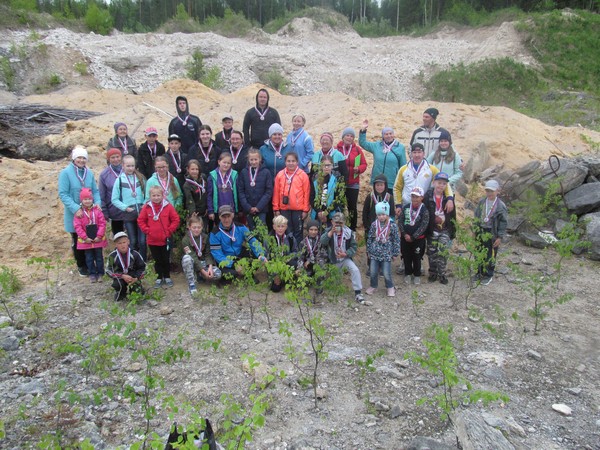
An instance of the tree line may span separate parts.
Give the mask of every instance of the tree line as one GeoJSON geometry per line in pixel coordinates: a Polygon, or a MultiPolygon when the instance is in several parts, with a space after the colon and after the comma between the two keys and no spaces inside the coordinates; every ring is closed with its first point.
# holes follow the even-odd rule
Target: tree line
{"type": "Polygon", "coordinates": [[[600,11],[600,0],[380,0],[191,0],[10,0],[13,8],[47,13],[70,19],[85,19],[87,24],[98,23],[126,32],[143,32],[156,30],[172,18],[193,19],[201,24],[210,19],[221,18],[233,12],[260,26],[310,7],[320,7],[342,13],[352,25],[376,24],[386,27],[391,32],[422,26],[431,26],[443,20],[459,21],[473,13],[487,13],[506,8],[516,8],[525,12],[569,8],[590,10],[596,12],[600,11]]]}

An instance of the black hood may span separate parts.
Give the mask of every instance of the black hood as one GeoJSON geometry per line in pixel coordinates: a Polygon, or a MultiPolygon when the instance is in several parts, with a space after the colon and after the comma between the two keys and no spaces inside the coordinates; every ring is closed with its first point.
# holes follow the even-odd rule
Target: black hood
{"type": "Polygon", "coordinates": [[[184,96],[177,96],[176,99],[175,104],[177,113],[180,118],[185,119],[185,117],[189,115],[189,103],[186,97],[184,96]],[[180,100],[184,100],[186,103],[186,108],[183,112],[179,110],[178,103],[180,100]]]}

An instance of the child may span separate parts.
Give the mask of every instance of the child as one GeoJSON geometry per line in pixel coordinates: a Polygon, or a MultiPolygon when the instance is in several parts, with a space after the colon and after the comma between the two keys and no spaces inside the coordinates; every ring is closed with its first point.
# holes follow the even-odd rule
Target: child
{"type": "Polygon", "coordinates": [[[233,211],[238,213],[237,181],[238,173],[231,169],[232,161],[232,155],[224,151],[219,157],[217,169],[210,172],[207,185],[207,208],[209,219],[213,222],[221,206],[227,205],[232,207],[233,211]]]}
{"type": "Polygon", "coordinates": [[[113,279],[112,287],[115,291],[114,301],[125,300],[128,293],[135,292],[143,293],[141,280],[145,274],[146,264],[140,253],[130,248],[130,242],[126,232],[118,232],[113,238],[116,248],[108,257],[106,267],[106,272],[109,277],[113,279]]]}
{"type": "MultiPolygon", "coordinates": [[[[269,234],[270,238],[274,238],[274,247],[270,245],[268,240],[264,243],[264,247],[267,253],[267,258],[270,260],[277,257],[285,257],[287,265],[295,268],[297,265],[297,257],[294,256],[297,251],[297,242],[292,233],[287,233],[288,221],[284,216],[280,215],[273,219],[273,229],[269,234]],[[286,258],[288,255],[291,258],[286,258]]],[[[277,273],[271,275],[273,278],[270,287],[271,292],[280,292],[284,286],[284,282],[277,273]]]]}
{"type": "Polygon", "coordinates": [[[256,227],[255,220],[258,218],[262,223],[266,225],[266,218],[273,193],[273,179],[270,172],[262,163],[262,156],[259,150],[251,147],[248,151],[248,166],[239,173],[237,184],[238,198],[240,210],[247,216],[248,227],[251,231],[256,227]]]}
{"type": "Polygon", "coordinates": [[[411,203],[404,206],[401,210],[398,222],[398,226],[401,237],[401,252],[405,267],[404,271],[405,275],[404,282],[409,285],[412,279],[415,285],[420,285],[421,265],[421,261],[424,253],[426,241],[425,235],[429,224],[429,214],[427,208],[422,203],[424,194],[422,188],[418,186],[412,189],[411,194],[411,203]]]}
{"type": "Polygon", "coordinates": [[[183,248],[182,267],[187,280],[191,296],[197,294],[196,285],[196,275],[200,279],[215,281],[221,279],[221,271],[216,265],[209,251],[208,237],[203,231],[204,224],[200,216],[191,216],[187,222],[187,231],[182,240],[181,244],[183,248]]]}
{"type": "Polygon", "coordinates": [[[150,198],[150,189],[156,185],[162,189],[164,199],[170,202],[174,207],[181,206],[183,201],[183,195],[178,181],[173,177],[169,171],[169,165],[165,156],[157,156],[155,159],[155,173],[147,180],[145,194],[146,201],[150,198]]]}
{"type": "Polygon", "coordinates": [[[485,185],[485,189],[486,197],[480,200],[475,211],[475,217],[479,222],[475,233],[477,238],[480,242],[487,250],[487,257],[485,263],[478,268],[478,272],[473,281],[479,281],[483,285],[489,285],[492,281],[494,272],[496,255],[502,239],[506,234],[508,214],[507,208],[503,201],[498,198],[499,184],[496,180],[489,180],[485,185]]]}
{"type": "Polygon", "coordinates": [[[185,183],[183,188],[186,209],[189,215],[200,217],[205,217],[207,214],[207,183],[205,177],[201,172],[201,167],[199,161],[193,159],[187,162],[185,183]]]}
{"type": "Polygon", "coordinates": [[[129,237],[131,237],[131,244],[132,248],[140,253],[145,262],[147,259],[147,252],[146,237],[137,224],[137,220],[139,213],[145,202],[145,198],[144,194],[146,181],[143,175],[135,169],[135,160],[133,156],[128,155],[123,158],[123,169],[113,187],[111,201],[113,205],[124,213],[124,227],[129,237]]]}
{"type": "Polygon", "coordinates": [[[185,184],[185,168],[187,165],[188,158],[186,154],[181,151],[182,141],[180,137],[175,134],[171,134],[168,139],[168,149],[164,155],[168,162],[170,174],[178,181],[180,188],[185,184]]]}
{"type": "Polygon", "coordinates": [[[108,141],[107,148],[118,148],[121,152],[123,156],[130,154],[135,157],[137,152],[136,142],[130,137],[128,135],[128,128],[126,124],[122,122],[118,122],[114,124],[115,135],[108,141]]]}
{"type": "Polygon", "coordinates": [[[377,291],[378,283],[378,277],[381,267],[383,272],[388,297],[395,297],[395,289],[391,271],[391,262],[400,254],[400,241],[397,226],[390,220],[390,204],[386,202],[381,202],[376,205],[377,220],[370,227],[367,239],[367,252],[370,259],[370,286],[365,292],[370,295],[377,291]]]}
{"type": "Polygon", "coordinates": [[[355,142],[356,137],[355,130],[350,127],[346,127],[342,133],[342,140],[338,143],[337,148],[345,158],[348,171],[347,177],[345,180],[346,190],[345,194],[350,218],[350,228],[354,231],[356,231],[358,215],[358,209],[357,209],[360,185],[360,175],[366,171],[367,165],[363,151],[355,142]]]}
{"type": "Polygon", "coordinates": [[[351,229],[345,226],[345,216],[340,212],[336,212],[332,219],[332,226],[326,229],[320,239],[322,246],[327,249],[328,258],[330,263],[335,265],[341,269],[347,268],[350,273],[356,301],[360,304],[364,304],[365,300],[362,294],[362,283],[360,271],[352,259],[357,250],[357,244],[354,233],[351,229]]]}
{"type": "Polygon", "coordinates": [[[238,173],[247,167],[247,161],[248,147],[244,144],[244,140],[242,132],[238,131],[231,132],[230,145],[222,149],[221,151],[230,153],[232,157],[232,166],[233,170],[237,171],[238,173]]]}
{"type": "Polygon", "coordinates": [[[222,131],[217,133],[215,136],[215,142],[217,146],[222,149],[225,149],[229,147],[231,143],[230,141],[233,130],[233,122],[234,124],[233,116],[229,114],[225,114],[222,119],[222,131]]]}
{"type": "Polygon", "coordinates": [[[335,212],[342,212],[345,206],[343,179],[341,183],[336,175],[332,173],[334,163],[332,158],[329,154],[322,157],[318,173],[311,185],[310,199],[310,203],[312,207],[311,214],[311,218],[319,221],[324,227],[330,225],[330,221],[335,212]]]}
{"type": "Polygon", "coordinates": [[[456,211],[453,209],[449,214],[444,210],[449,197],[444,193],[449,180],[448,174],[441,172],[434,177],[433,186],[425,195],[424,203],[427,207],[429,212],[429,227],[427,235],[427,251],[429,262],[429,274],[428,281],[432,282],[439,280],[441,284],[448,284],[448,280],[446,274],[447,254],[452,240],[455,236],[455,229],[456,211]]]}
{"type": "Polygon", "coordinates": [[[137,169],[144,175],[146,179],[150,178],[154,172],[154,161],[157,156],[161,156],[165,154],[165,148],[163,144],[158,141],[158,132],[156,128],[152,127],[148,127],[145,131],[146,141],[139,146],[137,157],[137,169]]]}
{"type": "Polygon", "coordinates": [[[106,221],[101,209],[98,205],[94,205],[93,195],[91,189],[87,188],[83,188],[80,193],[81,209],[83,214],[74,216],[73,225],[78,236],[77,245],[77,250],[85,250],[85,256],[90,282],[95,283],[104,273],[104,265],[102,253],[102,249],[107,246],[105,234],[106,228],[106,221]]]}
{"type": "Polygon", "coordinates": [[[221,153],[221,149],[217,146],[212,138],[212,130],[210,126],[206,125],[201,125],[199,133],[199,139],[197,143],[189,149],[187,156],[189,160],[194,159],[198,160],[201,166],[201,172],[208,178],[209,173],[217,168],[218,157],[221,153]]]}
{"type": "Polygon", "coordinates": [[[155,271],[158,277],[153,288],[160,288],[162,284],[168,287],[173,287],[174,284],[170,277],[170,264],[169,255],[170,239],[172,235],[177,229],[180,222],[180,218],[172,204],[163,198],[163,190],[161,186],[152,186],[149,191],[150,201],[146,203],[140,212],[138,219],[138,224],[147,237],[147,241],[153,258],[155,262],[155,271]]]}
{"type": "Polygon", "coordinates": [[[303,238],[303,222],[307,215],[310,209],[310,182],[307,174],[298,167],[298,155],[293,152],[289,152],[285,158],[286,168],[280,171],[275,178],[273,197],[272,202],[274,215],[277,216],[281,214],[287,218],[291,231],[298,242],[303,238]]]}
{"type": "Polygon", "coordinates": [[[320,226],[319,222],[315,220],[308,220],[306,225],[307,235],[301,242],[299,245],[298,251],[299,255],[298,268],[306,270],[307,274],[310,276],[314,276],[314,265],[323,265],[324,261],[322,248],[319,236],[320,226]]]}

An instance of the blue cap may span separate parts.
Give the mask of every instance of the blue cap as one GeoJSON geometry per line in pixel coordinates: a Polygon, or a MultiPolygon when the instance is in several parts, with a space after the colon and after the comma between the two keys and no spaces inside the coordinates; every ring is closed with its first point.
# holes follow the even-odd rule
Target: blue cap
{"type": "Polygon", "coordinates": [[[434,180],[434,181],[437,180],[449,181],[449,175],[443,172],[439,172],[439,173],[435,175],[434,180]]]}

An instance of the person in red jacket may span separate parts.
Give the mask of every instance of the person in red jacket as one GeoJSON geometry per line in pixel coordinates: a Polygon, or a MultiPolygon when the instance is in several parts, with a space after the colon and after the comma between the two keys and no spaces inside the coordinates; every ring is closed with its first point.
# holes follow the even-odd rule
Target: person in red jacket
{"type": "Polygon", "coordinates": [[[170,267],[169,250],[172,245],[170,238],[177,229],[180,222],[180,218],[172,204],[163,198],[163,192],[161,186],[152,186],[149,191],[150,197],[150,201],[144,205],[139,214],[138,221],[138,225],[147,237],[147,242],[153,258],[155,262],[155,271],[158,277],[153,288],[159,288],[163,285],[167,287],[173,287],[173,282],[170,277],[170,267]]]}
{"type": "Polygon", "coordinates": [[[274,216],[282,215],[287,218],[290,229],[297,243],[301,241],[303,237],[303,222],[307,216],[310,209],[310,181],[308,176],[304,171],[299,168],[298,161],[299,163],[298,155],[294,152],[290,152],[286,154],[285,161],[286,168],[280,171],[275,178],[272,203],[273,207],[274,216]]]}
{"type": "Polygon", "coordinates": [[[360,175],[366,171],[367,167],[367,163],[362,149],[355,143],[356,136],[355,129],[348,127],[342,131],[342,139],[337,145],[337,149],[341,152],[345,159],[348,170],[345,181],[346,185],[346,191],[345,191],[347,206],[350,219],[350,227],[352,231],[356,231],[358,212],[357,208],[360,184],[360,175]]]}

